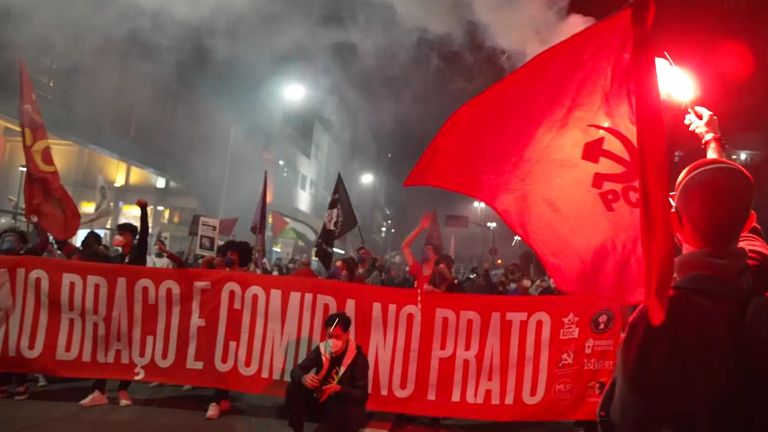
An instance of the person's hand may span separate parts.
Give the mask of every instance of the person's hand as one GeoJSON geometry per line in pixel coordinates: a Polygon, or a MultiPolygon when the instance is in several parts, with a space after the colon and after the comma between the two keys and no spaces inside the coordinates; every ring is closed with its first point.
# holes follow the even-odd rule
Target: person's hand
{"type": "Polygon", "coordinates": [[[29,219],[32,224],[37,224],[39,220],[37,216],[35,215],[31,215],[29,219]]]}
{"type": "Polygon", "coordinates": [[[702,141],[705,141],[714,136],[720,136],[720,131],[717,117],[710,111],[706,108],[697,106],[693,108],[693,113],[689,112],[685,117],[684,123],[689,126],[689,130],[697,134],[702,141]]]}
{"type": "Polygon", "coordinates": [[[428,212],[423,215],[420,221],[419,226],[420,229],[426,229],[432,224],[433,218],[433,214],[432,212],[428,212]]]}
{"type": "Polygon", "coordinates": [[[168,253],[166,252],[168,251],[166,246],[161,243],[158,242],[157,246],[158,251],[164,254],[168,253]]]}
{"type": "Polygon", "coordinates": [[[320,385],[320,378],[315,374],[310,373],[303,376],[301,380],[302,384],[306,387],[311,390],[316,390],[320,385]]]}
{"type": "Polygon", "coordinates": [[[148,206],[148,202],[144,199],[139,199],[136,201],[136,205],[141,208],[147,208],[148,206]]]}
{"type": "Polygon", "coordinates": [[[332,395],[339,392],[341,390],[341,386],[337,384],[330,384],[323,387],[320,391],[318,397],[318,402],[321,403],[328,399],[332,395]]]}

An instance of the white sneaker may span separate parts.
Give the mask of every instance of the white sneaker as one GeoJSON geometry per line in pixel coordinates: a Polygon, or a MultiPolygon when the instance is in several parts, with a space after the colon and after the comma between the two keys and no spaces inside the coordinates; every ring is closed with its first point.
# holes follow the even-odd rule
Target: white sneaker
{"type": "Polygon", "coordinates": [[[148,387],[153,388],[158,387],[162,385],[162,383],[158,382],[153,382],[149,384],[148,387]]]}
{"type": "Polygon", "coordinates": [[[44,387],[48,385],[48,383],[44,376],[41,374],[37,374],[37,387],[44,387]]]}
{"type": "Polygon", "coordinates": [[[132,406],[132,401],[127,391],[123,390],[122,390],[118,392],[119,406],[122,407],[127,407],[132,406]]]}
{"type": "Polygon", "coordinates": [[[220,415],[220,408],[218,404],[216,403],[211,403],[208,408],[206,415],[206,419],[212,420],[214,419],[218,419],[220,415]]]}
{"type": "Polygon", "coordinates": [[[185,385],[182,387],[182,391],[189,391],[193,389],[194,389],[194,387],[190,385],[185,385]]]}
{"type": "Polygon", "coordinates": [[[108,404],[108,400],[106,396],[98,390],[94,390],[91,394],[79,402],[79,405],[83,407],[88,407],[104,405],[108,404]]]}

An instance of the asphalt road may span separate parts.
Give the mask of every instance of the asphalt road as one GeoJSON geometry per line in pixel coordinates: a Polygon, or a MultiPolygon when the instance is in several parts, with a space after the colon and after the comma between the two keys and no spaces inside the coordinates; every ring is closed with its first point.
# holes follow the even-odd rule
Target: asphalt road
{"type": "MultiPolygon", "coordinates": [[[[0,432],[55,432],[74,431],[125,432],[129,431],[152,432],[195,431],[261,431],[290,432],[285,419],[281,400],[277,398],[238,394],[233,396],[233,410],[217,420],[206,420],[204,416],[212,394],[212,390],[196,389],[185,392],[178,386],[164,386],[153,388],[144,383],[136,383],[129,389],[135,406],[123,408],[116,405],[116,382],[110,381],[108,387],[109,405],[82,409],[76,402],[89,393],[90,381],[53,382],[44,388],[30,387],[30,398],[24,402],[7,399],[0,400],[0,432]]],[[[487,423],[445,419],[440,421],[421,418],[408,418],[390,414],[374,413],[368,426],[368,431],[438,432],[481,431],[550,432],[575,432],[584,430],[569,423],[487,423]]],[[[311,425],[305,429],[309,432],[315,428],[311,425]]]]}

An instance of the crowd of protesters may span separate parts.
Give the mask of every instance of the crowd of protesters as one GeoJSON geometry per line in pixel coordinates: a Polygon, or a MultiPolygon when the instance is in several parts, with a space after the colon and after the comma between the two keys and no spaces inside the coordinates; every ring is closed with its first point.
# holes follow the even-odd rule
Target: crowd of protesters
{"type": "MultiPolygon", "coordinates": [[[[0,255],[29,255],[101,263],[162,268],[197,268],[310,278],[323,278],[345,282],[408,289],[417,289],[424,293],[465,293],[507,295],[540,295],[557,293],[547,277],[535,281],[516,264],[505,267],[491,266],[490,262],[472,268],[464,275],[454,274],[454,258],[442,252],[440,244],[427,242],[422,248],[420,260],[415,258],[411,248],[415,240],[432,222],[433,215],[429,213],[424,216],[417,227],[403,242],[401,253],[405,263],[391,261],[377,257],[365,246],[358,247],[353,255],[337,259],[326,273],[313,269],[313,261],[307,258],[292,258],[283,263],[283,258],[277,258],[270,264],[256,253],[249,242],[238,240],[228,240],[219,245],[214,256],[191,256],[186,260],[184,254],[170,252],[165,242],[159,237],[149,249],[148,202],[139,199],[136,203],[140,210],[140,226],[126,222],[117,225],[109,243],[95,231],[88,232],[78,246],[68,241],[52,241],[34,217],[30,221],[34,230],[29,233],[13,226],[0,231],[0,255]]],[[[28,397],[28,374],[2,374],[0,396],[23,400],[28,397]],[[12,391],[5,390],[11,384],[12,391]]],[[[95,379],[90,392],[79,403],[83,408],[109,404],[105,379],[95,379]]],[[[213,399],[206,410],[206,418],[215,419],[231,408],[229,390],[213,389],[213,399]]],[[[130,380],[120,380],[118,386],[118,406],[127,407],[133,404],[129,394],[130,380]]],[[[44,378],[39,375],[39,383],[44,383],[44,378]]],[[[161,383],[150,383],[155,387],[161,383]]],[[[192,386],[184,386],[187,391],[192,386]]]]}

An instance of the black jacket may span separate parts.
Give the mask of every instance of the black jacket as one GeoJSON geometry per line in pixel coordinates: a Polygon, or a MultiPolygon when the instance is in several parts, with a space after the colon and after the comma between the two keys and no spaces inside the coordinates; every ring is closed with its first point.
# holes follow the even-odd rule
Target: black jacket
{"type": "MultiPolygon", "coordinates": [[[[364,425],[366,421],[365,407],[368,397],[368,381],[369,363],[360,346],[356,344],[356,353],[346,370],[341,376],[337,383],[342,388],[339,392],[328,399],[325,403],[330,410],[346,410],[347,415],[354,417],[351,421],[355,424],[364,425]]],[[[311,372],[319,371],[324,367],[319,346],[313,349],[305,359],[292,369],[291,374],[292,383],[300,385],[303,376],[311,372]]]]}
{"type": "Polygon", "coordinates": [[[685,431],[765,431],[766,391],[768,379],[768,302],[765,298],[768,263],[768,247],[761,237],[759,228],[755,227],[739,241],[741,247],[728,254],[716,256],[701,250],[680,256],[675,263],[676,280],[672,289],[665,321],[658,327],[651,325],[646,308],[642,306],[630,320],[620,351],[614,380],[600,410],[609,414],[610,420],[604,430],[624,432],[685,431]]]}

